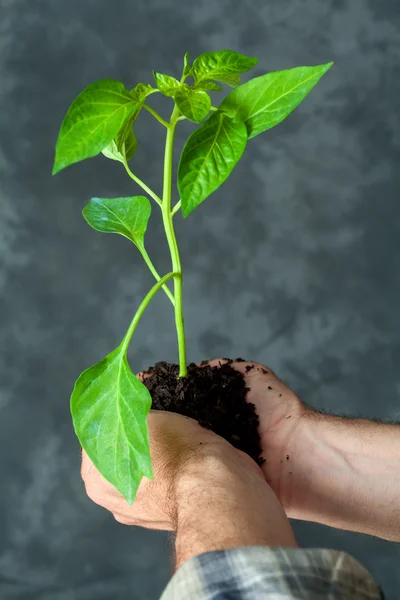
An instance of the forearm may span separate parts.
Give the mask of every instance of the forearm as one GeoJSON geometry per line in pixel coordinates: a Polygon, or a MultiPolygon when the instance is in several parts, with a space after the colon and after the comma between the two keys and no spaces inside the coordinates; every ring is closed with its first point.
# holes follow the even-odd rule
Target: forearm
{"type": "Polygon", "coordinates": [[[193,465],[182,480],[177,494],[178,500],[176,519],[176,556],[177,568],[192,557],[211,551],[247,546],[296,546],[294,535],[282,507],[271,488],[251,467],[246,472],[238,463],[244,459],[233,454],[227,458],[211,457],[203,457],[202,461],[193,465]],[[236,476],[237,471],[241,471],[241,477],[236,476]]]}
{"type": "Polygon", "coordinates": [[[400,426],[380,424],[363,419],[351,419],[321,415],[310,411],[302,419],[283,465],[286,489],[285,507],[290,517],[323,523],[330,526],[369,534],[393,541],[400,541],[400,426]]]}

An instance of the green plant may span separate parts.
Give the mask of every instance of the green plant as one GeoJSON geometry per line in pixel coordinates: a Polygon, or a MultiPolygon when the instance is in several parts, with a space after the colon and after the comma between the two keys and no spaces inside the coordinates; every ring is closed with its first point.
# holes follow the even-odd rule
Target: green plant
{"type": "Polygon", "coordinates": [[[105,157],[122,163],[127,173],[160,208],[172,262],[172,271],[161,278],[144,247],[144,237],[151,210],[149,198],[141,196],[106,199],[93,197],[82,213],[88,224],[98,231],[121,234],[133,242],[141,253],[156,282],[139,307],[120,345],[97,364],[84,371],[77,380],[71,398],[71,411],[75,430],[82,446],[101,473],[132,503],[142,476],[152,478],[152,473],[147,426],[147,418],[151,405],[151,397],[143,383],[133,375],[127,360],[127,349],[139,320],[154,295],[162,288],[174,307],[179,353],[179,377],[187,376],[184,324],[182,309],[182,268],[173,222],[174,216],[180,208],[185,218],[227,179],[244,152],[248,140],[282,122],[313,88],[332,63],[311,67],[300,67],[261,75],[240,86],[240,74],[254,67],[259,60],[226,50],[201,54],[190,66],[186,53],[181,80],[153,71],[156,87],[141,83],[129,90],[119,81],[107,79],[91,84],[75,99],[64,118],[57,141],[53,174],[72,164],[102,153],[105,157]],[[163,189],[161,198],[132,172],[128,164],[138,148],[133,125],[144,108],[166,129],[163,189]],[[189,137],[182,151],[177,174],[177,184],[180,198],[172,207],[172,160],[175,130],[179,122],[185,119],[201,124],[189,137]],[[164,120],[146,101],[153,93],[161,93],[174,103],[170,120],[164,120]],[[212,105],[209,93],[223,91],[216,81],[234,88],[217,108],[212,105]],[[166,285],[170,279],[174,279],[174,293],[166,285]]]}

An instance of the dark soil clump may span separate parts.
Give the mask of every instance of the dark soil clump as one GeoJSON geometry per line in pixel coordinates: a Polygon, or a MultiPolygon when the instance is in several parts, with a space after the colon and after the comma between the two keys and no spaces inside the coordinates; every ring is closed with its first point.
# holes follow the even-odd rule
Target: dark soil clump
{"type": "Polygon", "coordinates": [[[261,449],[258,428],[259,421],[254,405],[246,402],[246,395],[248,391],[243,375],[231,367],[230,361],[218,367],[204,366],[199,367],[192,362],[188,367],[188,374],[186,378],[178,379],[178,365],[163,362],[159,362],[148,370],[151,375],[145,379],[144,383],[150,392],[153,400],[152,409],[174,412],[196,419],[204,427],[210,429],[225,439],[237,448],[245,452],[259,464],[264,461],[260,457],[261,449]]]}

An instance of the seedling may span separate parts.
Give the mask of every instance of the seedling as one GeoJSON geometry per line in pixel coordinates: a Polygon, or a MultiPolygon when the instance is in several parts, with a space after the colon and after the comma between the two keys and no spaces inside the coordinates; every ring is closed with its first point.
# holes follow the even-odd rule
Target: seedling
{"type": "Polygon", "coordinates": [[[82,213],[89,225],[98,231],[123,235],[136,246],[156,281],[140,305],[121,343],[102,360],[82,373],[76,382],[71,398],[71,410],[75,431],[82,446],[102,475],[120,491],[129,503],[133,502],[142,477],[153,478],[149,446],[147,419],[152,400],[146,387],[132,372],[127,360],[127,350],[136,328],[147,306],[158,291],[163,289],[174,309],[179,355],[179,377],[187,377],[187,367],[184,324],[182,309],[182,266],[174,228],[174,217],[180,209],[185,218],[225,181],[241,158],[249,140],[283,121],[302,101],[332,64],[294,68],[262,75],[240,85],[240,74],[253,68],[259,60],[228,50],[203,53],[190,64],[186,53],[180,79],[153,71],[155,86],[139,83],[131,90],[118,80],[106,79],[90,84],[73,102],[64,119],[58,136],[53,174],[72,164],[102,153],[107,158],[121,163],[129,177],[145,191],[146,195],[115,198],[92,198],[82,213]],[[128,166],[137,149],[134,125],[142,110],[148,111],[166,129],[162,196],[151,190],[128,166]],[[160,209],[172,263],[171,272],[160,277],[145,248],[144,238],[151,211],[150,197],[160,209]],[[185,119],[200,124],[188,138],[182,151],[177,172],[178,199],[172,204],[173,147],[176,128],[185,119]],[[162,93],[174,106],[169,120],[165,120],[147,102],[154,93],[162,93]],[[220,83],[234,88],[216,108],[212,103],[209,92],[222,92],[220,83]],[[173,291],[167,286],[171,279],[174,283],[173,291]]]}

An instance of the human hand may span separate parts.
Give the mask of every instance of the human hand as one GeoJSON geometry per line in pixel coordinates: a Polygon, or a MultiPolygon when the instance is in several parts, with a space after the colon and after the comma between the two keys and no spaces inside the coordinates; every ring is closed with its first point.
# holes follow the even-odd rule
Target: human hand
{"type": "MultiPolygon", "coordinates": [[[[283,383],[270,368],[252,362],[233,362],[232,367],[243,373],[248,389],[247,400],[255,405],[259,418],[262,453],[266,460],[261,467],[267,481],[275,492],[283,506],[288,517],[320,523],[342,529],[364,533],[395,541],[400,541],[400,523],[398,511],[399,480],[391,475],[399,471],[400,457],[400,428],[398,424],[380,423],[361,418],[341,417],[321,413],[305,405],[288,386],[283,383]]],[[[224,363],[223,359],[216,359],[208,364],[215,366],[224,363]]]]}
{"type": "Polygon", "coordinates": [[[242,470],[251,483],[256,479],[263,480],[262,471],[246,454],[235,449],[226,441],[209,430],[203,428],[195,420],[177,414],[160,411],[152,411],[148,418],[151,453],[154,475],[154,480],[142,479],[135,501],[131,507],[116,489],[102,477],[84,451],[82,451],[82,460],[81,473],[88,495],[92,500],[112,513],[117,521],[127,525],[136,525],[152,529],[172,530],[176,528],[178,503],[186,493],[183,483],[193,470],[201,471],[200,467],[207,464],[209,471],[208,480],[209,485],[227,462],[234,462],[237,468],[242,470]]]}
{"type": "MultiPolygon", "coordinates": [[[[246,398],[248,402],[254,404],[259,418],[259,431],[261,439],[262,455],[266,460],[261,466],[262,471],[267,481],[281,502],[289,516],[295,500],[293,496],[291,459],[290,453],[295,444],[296,437],[304,415],[312,412],[285,383],[281,381],[270,368],[258,363],[235,361],[230,365],[243,374],[249,391],[246,398]]],[[[225,363],[224,359],[209,360],[209,366],[219,366],[225,363]]]]}
{"type": "Polygon", "coordinates": [[[296,546],[296,542],[289,522],[281,505],[257,464],[244,453],[234,448],[225,440],[209,430],[204,429],[194,420],[177,414],[160,411],[150,412],[148,421],[154,480],[142,479],[134,504],[130,507],[120,493],[100,475],[86,454],[82,451],[82,475],[88,496],[95,502],[113,513],[116,520],[124,524],[176,531],[175,545],[177,566],[194,556],[207,552],[244,546],[296,546]]]}

